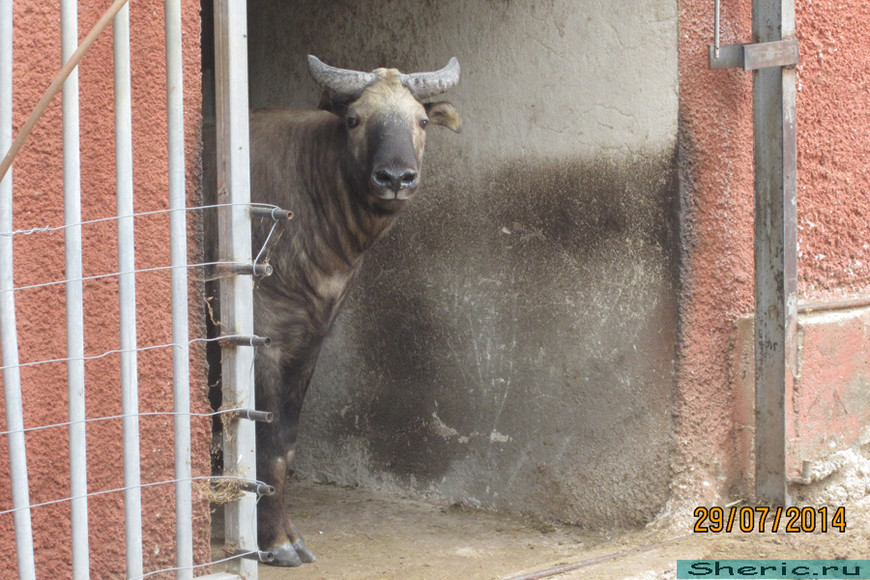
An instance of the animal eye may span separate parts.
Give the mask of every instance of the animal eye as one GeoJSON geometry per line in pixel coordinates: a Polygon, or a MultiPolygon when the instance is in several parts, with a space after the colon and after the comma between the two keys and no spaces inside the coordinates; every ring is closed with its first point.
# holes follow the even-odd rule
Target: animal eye
{"type": "Polygon", "coordinates": [[[429,123],[429,119],[428,118],[424,118],[419,121],[419,124],[422,129],[426,129],[429,123]]]}
{"type": "Polygon", "coordinates": [[[360,124],[360,120],[358,117],[354,116],[347,116],[346,119],[346,126],[350,129],[352,129],[356,127],[360,124]]]}

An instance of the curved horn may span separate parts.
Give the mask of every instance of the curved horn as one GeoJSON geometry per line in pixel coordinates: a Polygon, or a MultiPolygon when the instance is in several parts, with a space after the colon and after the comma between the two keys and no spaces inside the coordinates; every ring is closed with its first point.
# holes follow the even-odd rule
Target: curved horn
{"type": "Polygon", "coordinates": [[[376,76],[372,73],[367,73],[333,67],[326,64],[313,55],[308,55],[309,72],[317,84],[323,89],[335,96],[349,97],[354,98],[359,97],[363,90],[375,80],[376,76]]]}
{"type": "Polygon", "coordinates": [[[446,66],[439,71],[407,74],[401,74],[400,79],[401,83],[419,100],[424,100],[448,91],[458,83],[460,72],[460,66],[458,60],[453,56],[446,66]]]}

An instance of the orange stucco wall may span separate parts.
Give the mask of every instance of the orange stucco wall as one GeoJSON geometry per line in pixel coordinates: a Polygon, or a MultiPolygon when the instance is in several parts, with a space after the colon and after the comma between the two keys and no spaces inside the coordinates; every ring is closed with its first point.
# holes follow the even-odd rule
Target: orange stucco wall
{"type": "MultiPolygon", "coordinates": [[[[135,212],[166,209],[168,193],[164,28],[162,3],[131,3],[135,212]]],[[[81,110],[82,216],[85,221],[114,215],[115,203],[112,28],[107,30],[80,64],[81,110]]],[[[13,165],[15,229],[63,225],[61,97],[56,98],[13,165]]],[[[21,0],[14,3],[14,121],[16,133],[60,67],[60,19],[57,3],[21,0]]],[[[16,292],[21,362],[65,357],[64,285],[16,292]]],[[[198,197],[199,138],[201,97],[199,1],[183,0],[188,196],[194,206],[198,197]]],[[[123,493],[111,493],[89,499],[91,571],[95,578],[123,577],[125,567],[123,493]]],[[[62,427],[27,434],[31,502],[38,503],[69,497],[68,430],[62,427]]],[[[39,577],[69,577],[71,572],[70,505],[64,503],[32,509],[37,570],[39,577]]],[[[54,363],[22,369],[26,428],[58,423],[67,418],[66,364],[54,363]]],[[[145,571],[174,565],[174,485],[163,485],[142,491],[145,571]]],[[[85,355],[92,356],[119,348],[117,278],[85,281],[85,355]]],[[[15,237],[15,284],[21,286],[64,279],[63,231],[15,237]]],[[[169,273],[141,273],[137,279],[138,346],[171,343],[169,273]]],[[[121,421],[113,420],[88,425],[88,490],[94,492],[123,487],[121,421]]],[[[164,416],[141,418],[141,479],[145,483],[173,479],[173,419],[164,416]]],[[[114,354],[86,363],[87,418],[121,414],[119,356],[114,354]]],[[[139,354],[140,412],[172,411],[171,351],[160,349],[139,354]]],[[[117,272],[116,230],[113,221],[83,227],[84,276],[117,272]]],[[[136,219],[136,266],[142,268],[169,265],[168,216],[162,214],[136,219]]],[[[193,475],[209,474],[208,446],[210,426],[207,419],[193,419],[193,475]]],[[[208,505],[196,500],[194,530],[199,563],[208,561],[208,505]]],[[[11,515],[0,516],[0,535],[9,549],[0,554],[0,570],[16,569],[11,515]]],[[[109,4],[102,2],[83,2],[79,4],[79,38],[83,38],[109,4]]],[[[206,410],[201,353],[193,348],[193,409],[206,410]]],[[[11,508],[8,460],[0,461],[0,509],[11,508]]],[[[196,271],[192,273],[192,334],[200,333],[200,300],[195,299],[196,271]]],[[[0,437],[1,455],[6,458],[6,437],[0,437]]],[[[192,225],[191,252],[195,248],[192,225]]]]}
{"type": "MultiPolygon", "coordinates": [[[[730,470],[732,439],[731,397],[727,366],[731,325],[738,316],[752,309],[753,236],[752,119],[751,76],[741,70],[711,71],[707,69],[707,45],[713,38],[713,3],[697,0],[681,1],[679,46],[680,64],[680,150],[684,203],[684,263],[680,357],[678,369],[676,406],[679,418],[676,438],[675,491],[693,496],[700,490],[709,494],[730,470]]],[[[751,16],[748,2],[727,1],[723,3],[723,42],[738,42],[749,38],[751,16]]]]}
{"type": "Polygon", "coordinates": [[[811,2],[797,2],[797,28],[801,46],[801,63],[798,68],[798,209],[800,253],[800,291],[807,297],[832,296],[866,293],[870,287],[870,195],[870,84],[870,4],[859,0],[848,0],[841,2],[815,0],[811,2]]]}
{"type": "MultiPolygon", "coordinates": [[[[742,397],[739,378],[729,376],[729,362],[734,355],[735,321],[752,310],[753,276],[752,74],[737,69],[712,71],[707,69],[707,46],[713,39],[713,4],[704,0],[683,0],[681,5],[680,56],[681,164],[684,193],[684,264],[680,356],[677,405],[679,420],[674,488],[679,495],[711,499],[731,493],[747,456],[742,426],[747,411],[733,404],[742,397]]],[[[797,70],[799,292],[802,300],[865,293],[870,289],[870,248],[866,235],[870,221],[868,159],[870,128],[867,122],[870,109],[870,48],[865,41],[870,28],[870,6],[860,0],[797,2],[797,35],[801,43],[801,62],[797,70]]],[[[743,0],[722,0],[722,43],[748,42],[751,38],[751,5],[743,0]]]]}
{"type": "MultiPolygon", "coordinates": [[[[870,421],[870,307],[803,313],[799,316],[796,332],[798,348],[798,371],[787,395],[786,471],[789,478],[804,477],[809,463],[811,474],[813,463],[829,461],[833,454],[866,441],[867,428],[870,421]]],[[[735,488],[745,494],[750,492],[754,472],[753,454],[754,356],[753,319],[749,316],[737,321],[731,371],[733,385],[736,452],[739,460],[734,464],[745,471],[732,476],[735,488]]],[[[795,495],[800,495],[801,489],[794,489],[795,495]]]]}

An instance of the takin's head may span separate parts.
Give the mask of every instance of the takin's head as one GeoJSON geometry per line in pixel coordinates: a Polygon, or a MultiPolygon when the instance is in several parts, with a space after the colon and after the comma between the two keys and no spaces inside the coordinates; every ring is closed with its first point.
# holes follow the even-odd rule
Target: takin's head
{"type": "Polygon", "coordinates": [[[366,184],[365,192],[376,205],[409,199],[415,192],[420,180],[421,165],[427,126],[434,125],[444,126],[458,133],[461,129],[461,120],[450,102],[423,102],[432,97],[445,92],[459,83],[459,62],[453,57],[443,70],[425,73],[404,74],[395,69],[380,68],[368,73],[336,68],[325,64],[313,56],[308,56],[310,74],[325,93],[320,106],[344,118],[350,164],[354,179],[366,184]]]}

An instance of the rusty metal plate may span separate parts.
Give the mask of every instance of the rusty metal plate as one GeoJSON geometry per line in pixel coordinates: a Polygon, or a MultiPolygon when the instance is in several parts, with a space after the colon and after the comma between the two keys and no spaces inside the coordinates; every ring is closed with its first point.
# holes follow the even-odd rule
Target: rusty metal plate
{"type": "Polygon", "coordinates": [[[742,68],[747,71],[773,67],[793,66],[799,63],[799,42],[795,39],[785,39],[787,40],[759,43],[730,44],[720,46],[717,54],[714,46],[708,46],[708,64],[710,69],[742,68]]]}

